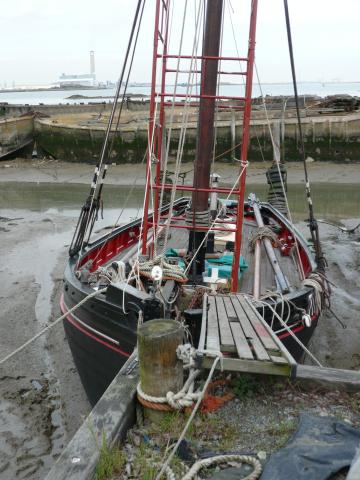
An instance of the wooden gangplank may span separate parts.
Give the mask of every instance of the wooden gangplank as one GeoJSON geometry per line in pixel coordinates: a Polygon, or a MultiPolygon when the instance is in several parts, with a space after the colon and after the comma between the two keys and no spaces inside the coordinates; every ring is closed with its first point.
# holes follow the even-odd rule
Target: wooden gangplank
{"type": "Polygon", "coordinates": [[[199,344],[199,362],[203,368],[211,368],[215,357],[205,352],[221,352],[223,356],[222,363],[224,370],[242,372],[290,376],[302,381],[319,384],[324,387],[332,389],[336,388],[351,391],[360,391],[360,371],[340,369],[298,364],[249,300],[243,294],[213,295],[205,294],[203,302],[203,310],[201,330],[199,344]]]}
{"type": "MultiPolygon", "coordinates": [[[[242,294],[233,294],[225,295],[204,295],[203,315],[199,346],[200,350],[219,352],[223,354],[222,366],[225,370],[290,376],[296,367],[296,362],[258,312],[242,294]]],[[[211,355],[204,354],[202,361],[202,366],[207,369],[213,362],[211,355]]]]}

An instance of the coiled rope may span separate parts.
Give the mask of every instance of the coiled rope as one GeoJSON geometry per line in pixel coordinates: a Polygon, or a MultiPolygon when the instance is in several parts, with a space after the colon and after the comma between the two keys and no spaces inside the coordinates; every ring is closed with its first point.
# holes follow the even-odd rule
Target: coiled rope
{"type": "Polygon", "coordinates": [[[182,268],[177,265],[169,263],[165,261],[163,256],[159,255],[153,259],[143,262],[137,264],[136,269],[139,274],[151,279],[151,273],[154,266],[160,266],[162,270],[163,274],[162,278],[165,280],[174,280],[180,283],[187,283],[188,279],[182,268]]]}
{"type": "Polygon", "coordinates": [[[190,469],[181,480],[192,480],[195,476],[201,469],[206,468],[212,465],[216,465],[235,461],[237,462],[246,463],[253,466],[254,470],[247,476],[242,479],[245,480],[257,480],[262,472],[262,466],[259,460],[254,457],[247,455],[242,455],[231,454],[227,455],[221,455],[197,461],[190,469]]]}
{"type": "Polygon", "coordinates": [[[314,291],[315,305],[317,312],[321,312],[322,308],[330,307],[330,297],[331,291],[329,283],[324,275],[316,272],[313,272],[306,278],[302,282],[303,286],[312,288],[314,291]]]}
{"type": "Polygon", "coordinates": [[[139,401],[143,404],[144,399],[149,405],[143,405],[158,410],[181,410],[186,407],[190,407],[200,396],[201,392],[193,392],[194,382],[200,373],[200,370],[194,370],[189,376],[182,389],[178,392],[176,394],[170,391],[163,397],[155,397],[147,394],[143,392],[140,381],[137,387],[137,393],[139,401]],[[168,404],[169,408],[156,408],[162,404],[168,404]]]}
{"type": "Polygon", "coordinates": [[[278,243],[278,238],[276,234],[267,226],[262,226],[264,227],[260,227],[253,232],[249,238],[249,245],[252,252],[254,252],[255,248],[255,245],[258,240],[263,240],[264,238],[268,238],[272,242],[276,244],[278,243]]]}

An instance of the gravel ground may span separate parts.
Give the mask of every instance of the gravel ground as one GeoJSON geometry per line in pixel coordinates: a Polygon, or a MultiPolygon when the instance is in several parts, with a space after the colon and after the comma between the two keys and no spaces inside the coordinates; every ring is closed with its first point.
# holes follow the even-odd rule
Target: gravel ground
{"type": "MultiPolygon", "coordinates": [[[[356,428],[360,428],[360,393],[350,394],[345,392],[324,390],[312,387],[305,388],[297,382],[291,382],[285,379],[272,379],[268,377],[240,375],[232,378],[232,383],[228,390],[237,392],[235,399],[227,403],[217,411],[212,413],[198,413],[192,424],[179,451],[179,455],[171,465],[174,472],[180,474],[183,464],[190,466],[198,459],[225,453],[234,453],[257,456],[264,463],[270,455],[282,447],[297,429],[300,413],[304,412],[321,417],[334,417],[356,428]]],[[[111,476],[112,480],[126,480],[142,478],[155,479],[153,464],[167,457],[166,451],[179,435],[189,414],[165,414],[163,420],[157,425],[136,426],[129,432],[125,443],[122,448],[123,456],[117,472],[111,476]]],[[[221,469],[217,467],[203,471],[201,478],[218,478],[216,474],[221,469]]],[[[341,474],[333,478],[344,478],[341,474]]],[[[237,475],[229,478],[242,478],[237,475]]]]}

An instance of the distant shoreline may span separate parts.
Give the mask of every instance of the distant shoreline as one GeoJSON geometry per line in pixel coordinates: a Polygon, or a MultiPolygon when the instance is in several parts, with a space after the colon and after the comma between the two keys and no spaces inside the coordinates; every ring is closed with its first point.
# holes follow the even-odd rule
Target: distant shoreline
{"type": "Polygon", "coordinates": [[[77,87],[67,88],[50,87],[30,88],[6,89],[0,89],[0,94],[3,93],[10,93],[35,92],[48,91],[53,92],[68,91],[70,92],[74,90],[107,90],[107,88],[105,87],[87,87],[75,86],[77,87]]]}
{"type": "MultiPolygon", "coordinates": [[[[37,92],[45,91],[52,92],[68,91],[79,90],[110,90],[115,87],[110,88],[98,86],[72,86],[71,88],[59,87],[45,87],[33,88],[29,87],[23,88],[4,88],[0,89],[0,94],[8,93],[37,92]]],[[[306,85],[317,84],[326,86],[327,85],[333,85],[360,84],[360,80],[354,81],[315,81],[307,80],[298,82],[299,85],[306,85]]],[[[253,83],[254,86],[264,85],[292,85],[292,82],[288,81],[282,81],[277,82],[262,82],[261,84],[256,82],[253,83]]],[[[150,88],[152,84],[148,83],[133,83],[129,84],[129,88],[150,88]]],[[[222,86],[234,86],[243,85],[240,83],[226,82],[222,82],[222,86]]]]}

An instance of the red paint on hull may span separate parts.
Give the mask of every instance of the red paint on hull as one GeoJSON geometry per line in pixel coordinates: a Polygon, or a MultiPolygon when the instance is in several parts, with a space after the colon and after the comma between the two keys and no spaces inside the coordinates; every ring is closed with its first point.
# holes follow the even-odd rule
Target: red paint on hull
{"type": "Polygon", "coordinates": [[[80,331],[87,336],[101,344],[114,351],[120,355],[127,358],[131,356],[119,348],[114,346],[107,342],[99,338],[95,335],[91,333],[81,326],[72,315],[68,313],[68,309],[64,301],[64,297],[62,293],[60,300],[60,307],[63,314],[67,314],[65,318],[71,324],[80,331]]]}

